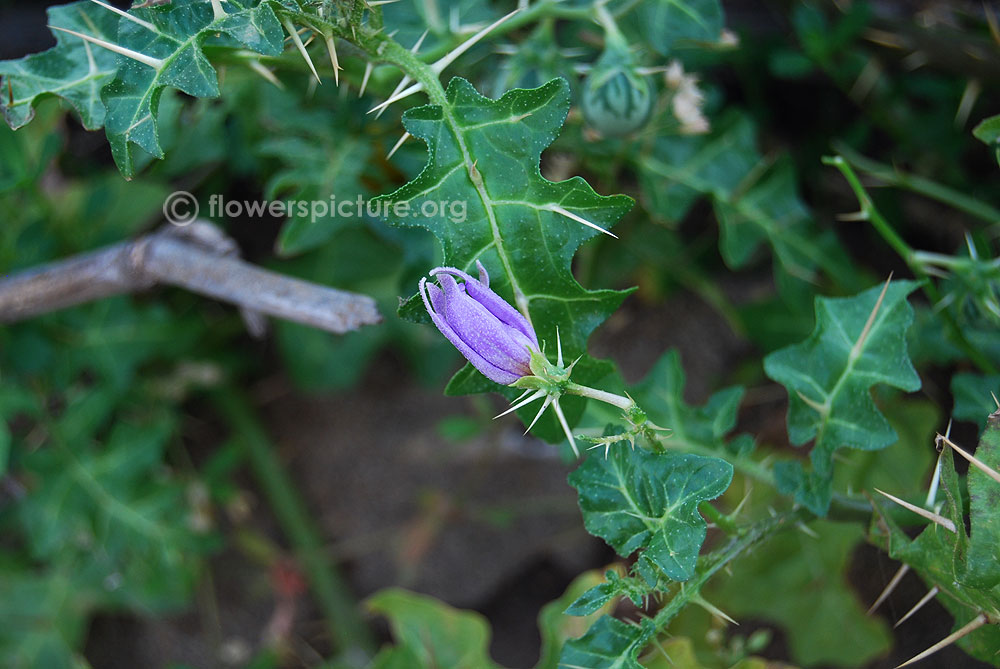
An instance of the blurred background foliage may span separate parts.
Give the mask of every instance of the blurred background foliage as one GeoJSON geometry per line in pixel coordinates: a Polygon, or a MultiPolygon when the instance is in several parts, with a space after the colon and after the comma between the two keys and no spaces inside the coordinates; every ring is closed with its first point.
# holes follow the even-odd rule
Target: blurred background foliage
{"type": "MultiPolygon", "coordinates": [[[[866,181],[877,208],[912,248],[930,252],[920,263],[946,270],[941,305],[918,300],[910,352],[925,381],[924,397],[878,396],[911,455],[853,452],[844,456],[834,487],[842,491],[882,486],[903,497],[920,495],[932,463],[928,447],[944,416],[955,416],[958,433],[974,439],[1000,364],[996,242],[1000,221],[996,157],[971,128],[1000,107],[997,31],[989,10],[974,4],[858,2],[724,3],[700,1],[636,3],[620,24],[638,66],[664,66],[675,59],[698,76],[707,131],[688,133],[671,106],[677,85],[661,72],[643,77],[653,101],[648,120],[624,137],[602,136],[580,113],[581,74],[602,55],[601,31],[584,20],[543,21],[477,47],[462,59],[461,74],[489,95],[563,76],[569,80],[575,102],[561,135],[543,157],[542,172],[552,180],[583,173],[598,193],[629,192],[638,203],[615,230],[622,240],[594,239],[575,257],[575,275],[585,287],[639,288],[624,310],[626,316],[671,307],[682,294],[694,295],[738,337],[739,344],[717,356],[733,363],[710,379],[695,379],[701,389],[744,384],[758,397],[740,413],[738,430],[780,449],[785,435],[765,429],[785,408],[767,397],[762,355],[805,338],[813,328],[813,296],[853,294],[888,275],[909,271],[870,224],[836,218],[857,205],[847,181],[821,158],[837,151],[866,181]],[[967,339],[993,368],[974,367],[932,313],[942,307],[951,311],[967,339]],[[705,34],[686,26],[672,42],[679,4],[695,9],[705,34]],[[719,39],[724,24],[735,38],[719,39]]],[[[165,616],[205,604],[198,594],[211,556],[245,560],[272,572],[282,564],[269,522],[247,517],[246,490],[262,488],[271,505],[283,498],[244,474],[264,461],[226,431],[246,428],[246,418],[204,401],[286,376],[303,395],[348,396],[387,355],[403,376],[385,380],[437,394],[459,362],[458,354],[431,328],[395,317],[396,307],[441,255],[430,234],[366,218],[216,220],[239,244],[246,258],[290,275],[374,296],[386,318],[382,325],[340,337],[277,321],[267,342],[252,341],[233,309],[175,289],[158,289],[61,311],[0,329],[0,663],[12,667],[85,667],[88,627],[94,615],[165,616]]],[[[377,66],[359,99],[366,63],[345,47],[341,87],[315,84],[294,52],[275,59],[280,88],[238,64],[220,63],[220,98],[198,99],[167,89],[158,108],[164,160],[136,151],[137,178],[122,180],[103,139],[85,131],[57,100],[41,100],[34,120],[15,132],[0,124],[0,269],[5,274],[129,238],[160,225],[163,198],[174,189],[235,199],[322,199],[388,193],[420,172],[427,154],[423,143],[410,141],[386,158],[399,136],[403,102],[379,117],[365,113],[393,89],[399,76],[391,66],[377,66]]],[[[754,652],[806,666],[880,666],[894,642],[883,620],[868,618],[847,580],[854,549],[865,540],[862,527],[825,522],[811,525],[819,539],[787,533],[754,553],[707,595],[726,612],[759,622],[760,632],[722,634],[706,613],[692,610],[678,620],[669,649],[677,667],[755,666],[754,652]]],[[[438,666],[487,666],[488,633],[480,616],[399,591],[385,590],[366,605],[389,619],[398,645],[377,656],[374,666],[421,666],[420,643],[467,656],[438,666]],[[432,642],[421,636],[420,625],[432,625],[432,642]]],[[[430,28],[423,52],[441,53],[457,43],[447,17],[426,14],[427,2],[386,5],[385,22],[408,47],[430,28]]],[[[540,616],[542,667],[555,666],[560,641],[580,635],[591,620],[555,615],[600,578],[588,571],[540,616]]],[[[596,337],[605,353],[622,361],[634,345],[659,355],[673,343],[654,334],[638,343],[628,322],[596,337]]],[[[670,390],[708,425],[725,413],[703,393],[685,394],[683,372],[670,390]]],[[[497,19],[507,8],[479,0],[464,0],[451,9],[465,25],[497,19]]],[[[458,441],[496,428],[482,419],[442,416],[441,432],[458,441]]],[[[320,665],[318,657],[283,653],[263,642],[253,666],[320,665]]],[[[0,34],[17,31],[19,10],[6,5],[0,34]]],[[[591,407],[581,429],[600,426],[606,415],[591,407]]],[[[275,576],[275,597],[296,588],[275,576]]],[[[751,503],[763,510],[770,501],[762,492],[751,503]]],[[[45,20],[31,16],[33,35],[45,20]]],[[[47,47],[43,32],[32,51],[47,47]]]]}

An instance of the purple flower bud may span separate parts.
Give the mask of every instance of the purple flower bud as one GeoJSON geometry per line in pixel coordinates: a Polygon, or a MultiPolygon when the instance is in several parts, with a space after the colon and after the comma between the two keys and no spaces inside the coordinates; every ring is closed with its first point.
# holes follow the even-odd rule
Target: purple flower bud
{"type": "Polygon", "coordinates": [[[486,377],[500,384],[508,385],[532,373],[529,366],[531,351],[539,351],[537,337],[531,325],[524,316],[489,288],[489,278],[484,267],[477,261],[480,276],[479,280],[456,268],[442,267],[433,269],[430,274],[438,278],[440,287],[422,278],[419,285],[421,296],[433,322],[452,344],[486,377]],[[464,280],[461,284],[456,281],[456,277],[464,280]]]}

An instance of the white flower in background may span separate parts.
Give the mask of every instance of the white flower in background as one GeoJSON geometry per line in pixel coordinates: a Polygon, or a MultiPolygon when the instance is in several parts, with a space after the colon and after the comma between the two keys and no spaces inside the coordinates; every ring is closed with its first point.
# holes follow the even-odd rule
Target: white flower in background
{"type": "Polygon", "coordinates": [[[681,124],[680,134],[702,134],[709,131],[710,125],[702,110],[704,102],[704,94],[699,90],[697,76],[685,73],[680,62],[675,60],[671,62],[665,73],[665,80],[668,87],[674,91],[672,102],[672,110],[675,117],[681,124]]]}

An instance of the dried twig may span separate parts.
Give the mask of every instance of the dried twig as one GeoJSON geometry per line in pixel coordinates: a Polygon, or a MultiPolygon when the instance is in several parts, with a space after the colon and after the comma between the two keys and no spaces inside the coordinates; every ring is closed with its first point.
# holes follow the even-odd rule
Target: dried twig
{"type": "Polygon", "coordinates": [[[62,308],[115,295],[144,290],[158,284],[174,285],[240,306],[252,332],[263,333],[259,314],[271,315],[337,333],[343,333],[382,321],[372,297],[326,287],[259,268],[235,257],[236,245],[211,223],[196,221],[184,228],[170,226],[137,239],[21,272],[0,280],[0,322],[14,322],[62,308]]]}

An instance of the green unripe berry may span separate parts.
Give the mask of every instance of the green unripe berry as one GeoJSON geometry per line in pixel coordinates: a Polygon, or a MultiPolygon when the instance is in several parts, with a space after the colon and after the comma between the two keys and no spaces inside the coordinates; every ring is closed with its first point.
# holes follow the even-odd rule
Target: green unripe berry
{"type": "Polygon", "coordinates": [[[635,61],[625,45],[610,41],[608,46],[585,80],[582,101],[583,114],[588,124],[603,135],[619,137],[632,133],[644,126],[650,117],[654,104],[654,94],[647,80],[636,72],[635,61]]]}

